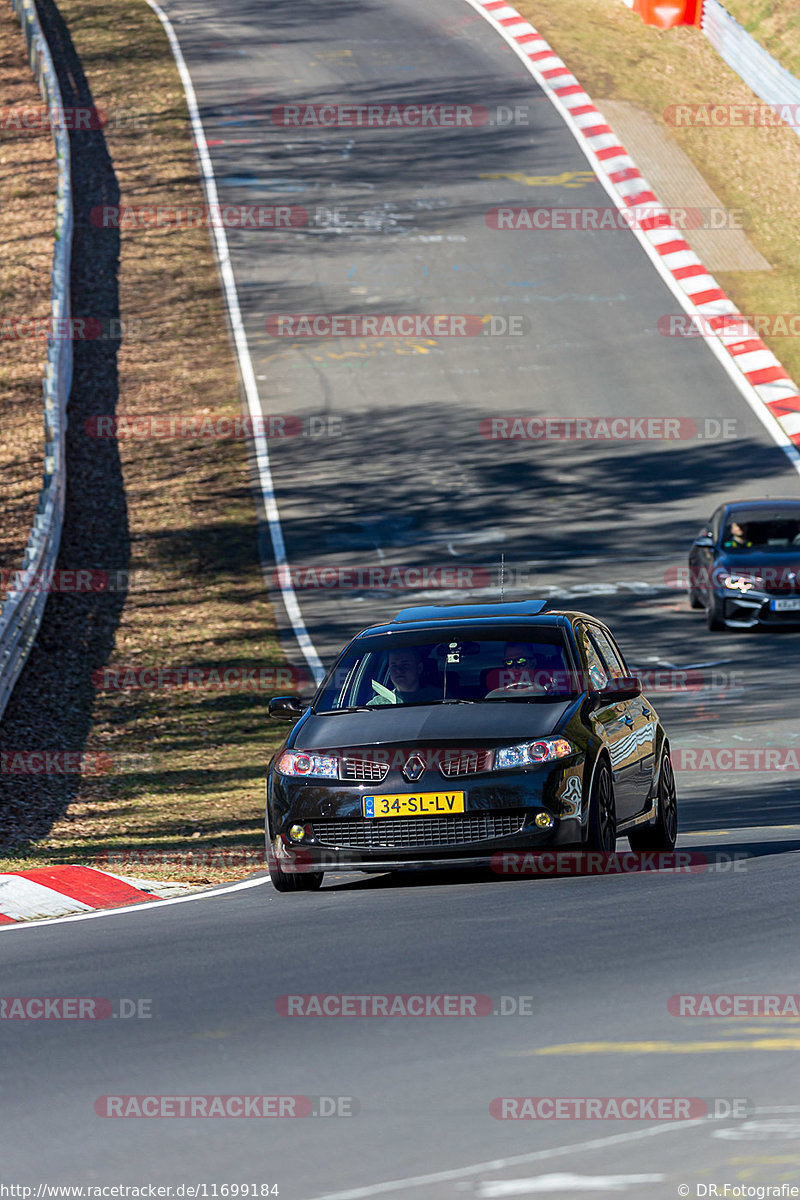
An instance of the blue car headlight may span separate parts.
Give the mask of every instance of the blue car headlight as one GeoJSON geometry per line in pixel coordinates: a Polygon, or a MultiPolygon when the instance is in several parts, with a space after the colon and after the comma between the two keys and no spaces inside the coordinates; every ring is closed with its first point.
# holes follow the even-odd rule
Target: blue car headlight
{"type": "Polygon", "coordinates": [[[575,753],[575,749],[569,741],[563,738],[536,741],[499,749],[495,753],[494,765],[495,769],[515,768],[542,764],[555,761],[575,753]]]}
{"type": "Polygon", "coordinates": [[[339,763],[337,757],[321,754],[290,751],[285,751],[280,757],[275,768],[282,774],[291,776],[338,779],[339,775],[339,763]]]}

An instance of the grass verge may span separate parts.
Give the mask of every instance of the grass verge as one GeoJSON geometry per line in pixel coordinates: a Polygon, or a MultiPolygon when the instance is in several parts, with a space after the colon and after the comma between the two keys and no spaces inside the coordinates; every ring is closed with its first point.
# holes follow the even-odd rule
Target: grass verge
{"type": "MultiPolygon", "coordinates": [[[[208,229],[172,227],[114,232],[92,227],[85,200],[102,166],[105,194],[123,204],[199,205],[203,202],[183,93],[163,28],[142,0],[114,0],[113,10],[92,0],[41,1],[70,78],[108,115],[104,131],[74,134],[74,169],[85,207],[78,217],[81,269],[97,253],[105,286],[113,272],[118,237],[118,311],[124,334],[115,347],[82,347],[71,404],[73,526],[61,548],[73,567],[129,567],[131,583],[111,621],[95,597],[49,597],[44,631],[3,724],[5,761],[0,806],[0,871],[54,863],[108,864],[120,873],[205,883],[240,877],[259,865],[263,823],[265,765],[282,729],[266,721],[267,698],[279,688],[185,686],[104,690],[102,671],[106,667],[249,671],[285,667],[260,569],[246,442],[229,440],[88,440],[84,420],[113,395],[118,417],[240,415],[239,387],[208,229]],[[81,752],[82,773],[65,780],[16,773],[26,751],[50,747],[81,752]],[[117,467],[122,478],[112,506],[103,488],[117,467]],[[75,699],[57,694],[70,689],[58,670],[73,671],[75,699]],[[83,727],[72,721],[70,701],[85,708],[83,727]],[[95,635],[100,620],[107,620],[102,651],[95,635]],[[122,544],[130,546],[128,557],[110,560],[122,544]],[[50,713],[49,725],[39,718],[42,706],[50,713]],[[83,612],[75,634],[68,623],[83,612]]],[[[92,279],[73,278],[73,299],[99,296],[92,279]]]]}
{"type": "MultiPolygon", "coordinates": [[[[44,104],[28,63],[24,36],[13,12],[7,4],[0,9],[0,207],[3,225],[3,247],[0,259],[0,491],[3,501],[0,528],[0,572],[12,571],[20,565],[31,530],[42,479],[44,440],[42,378],[46,357],[46,338],[41,332],[49,318],[56,190],[56,161],[53,140],[47,125],[38,119],[44,104]]],[[[0,603],[5,595],[5,573],[0,576],[0,603]]]]}
{"type": "MultiPolygon", "coordinates": [[[[718,281],[745,314],[800,314],[800,217],[795,197],[800,193],[800,140],[790,127],[678,127],[666,124],[664,111],[676,104],[760,104],[743,82],[719,57],[699,30],[689,27],[663,31],[647,26],[618,0],[575,0],[555,6],[543,0],[517,0],[517,9],[543,34],[602,110],[603,98],[626,101],[652,113],[698,168],[727,208],[739,210],[747,236],[772,266],[771,271],[717,272],[718,281]]],[[[766,336],[765,340],[795,380],[800,382],[800,338],[766,336]]]]}
{"type": "Polygon", "coordinates": [[[794,74],[800,76],[800,6],[780,0],[726,0],[725,7],[731,14],[781,65],[794,74]]]}

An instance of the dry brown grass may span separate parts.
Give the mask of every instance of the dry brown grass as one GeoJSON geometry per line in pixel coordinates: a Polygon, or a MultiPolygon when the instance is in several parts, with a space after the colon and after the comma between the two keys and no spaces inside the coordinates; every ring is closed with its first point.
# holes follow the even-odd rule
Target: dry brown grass
{"type": "MultiPolygon", "coordinates": [[[[42,98],[28,65],[24,37],[12,10],[6,4],[0,11],[0,204],[3,226],[0,268],[0,493],[2,497],[2,520],[0,524],[0,572],[18,568],[29,536],[42,479],[44,439],[42,383],[47,341],[42,337],[13,337],[13,332],[29,321],[47,322],[50,306],[56,184],[55,148],[48,128],[18,128],[24,113],[30,124],[33,112],[42,108],[42,98]]],[[[5,592],[0,575],[0,601],[5,592]]]]}
{"type": "Polygon", "coordinates": [[[795,75],[800,75],[800,5],[782,0],[725,0],[725,7],[746,30],[776,58],[778,62],[795,75]]]}
{"type": "MultiPolygon", "coordinates": [[[[748,104],[761,103],[719,57],[699,30],[685,27],[664,32],[647,26],[618,0],[577,0],[555,5],[543,0],[518,0],[517,6],[562,57],[601,109],[603,97],[627,101],[650,111],[679,144],[728,208],[740,210],[749,239],[772,265],[772,271],[718,273],[719,282],[744,313],[800,313],[800,217],[796,198],[800,191],[800,139],[789,127],[715,128],[668,126],[663,114],[671,105],[714,103],[748,104]]],[[[800,340],[778,337],[765,339],[795,380],[800,380],[800,340]]]]}
{"type": "MultiPolygon", "coordinates": [[[[25,812],[7,836],[8,851],[0,870],[52,862],[102,863],[108,855],[134,855],[133,865],[118,864],[119,872],[214,882],[247,874],[251,866],[138,867],[135,856],[144,849],[174,852],[222,847],[263,848],[264,766],[283,731],[266,720],[266,693],[175,689],[97,693],[85,755],[106,755],[107,772],[83,776],[68,810],[41,839],[27,837],[25,812]]],[[[245,443],[230,441],[119,441],[131,538],[131,571],[144,573],[127,596],[110,665],[141,667],[263,667],[284,665],[258,559],[256,518],[245,443]]],[[[134,330],[120,345],[118,416],[240,414],[239,387],[208,231],[201,228],[165,228],[122,233],[119,281],[120,316],[134,330]]],[[[142,0],[114,0],[114,21],[100,20],[95,0],[63,0],[59,6],[98,106],[110,115],[103,134],[125,204],[197,205],[202,198],[182,88],[161,25],[142,0]]]]}

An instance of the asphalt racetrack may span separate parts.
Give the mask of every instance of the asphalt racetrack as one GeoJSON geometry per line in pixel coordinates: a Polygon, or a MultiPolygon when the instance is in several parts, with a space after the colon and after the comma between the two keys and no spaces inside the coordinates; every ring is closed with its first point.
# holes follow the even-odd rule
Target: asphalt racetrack
{"type": "MultiPolygon", "coordinates": [[[[510,49],[464,0],[227,0],[171,0],[167,7],[191,72],[223,203],[303,206],[310,220],[287,230],[228,230],[233,267],[264,415],[300,417],[304,435],[270,441],[270,462],[286,547],[305,628],[324,663],[354,631],[409,604],[498,597],[502,554],[506,599],[547,594],[609,622],[633,664],[664,672],[692,668],[693,687],[650,691],[677,752],[797,747],[796,634],[711,634],[675,585],[691,538],[722,498],[763,494],[798,496],[800,480],[702,340],[663,337],[657,324],[677,303],[627,231],[496,231],[485,215],[499,206],[610,207],[572,135],[510,49]],[[490,332],[464,337],[276,338],[266,324],[282,314],[369,313],[501,316],[490,332]],[[351,102],[484,105],[491,119],[472,128],[293,128],[275,122],[275,106],[351,102]],[[483,436],[504,416],[677,418],[705,435],[658,441],[501,440],[483,436]],[[434,586],[423,592],[397,585],[407,568],[427,567],[434,586]],[[352,571],[385,571],[353,588],[352,571]],[[710,436],[726,420],[731,437],[710,436]]],[[[795,880],[800,839],[796,787],[785,771],[709,768],[678,771],[682,848],[708,855],[705,871],[503,879],[488,873],[327,878],[320,893],[278,897],[267,880],[172,905],[6,931],[0,953],[14,995],[147,999],[149,1018],[0,1023],[2,1179],[63,1184],[278,1184],[281,1198],[611,1195],[667,1200],[708,1185],[800,1184],[797,1017],[674,1016],[668,998],[679,994],[800,994],[795,880]],[[115,1119],[96,1115],[96,1098],[112,1094],[344,1096],[335,1116],[294,1119],[115,1119]],[[522,1098],[704,1098],[718,1119],[496,1119],[493,1099],[522,1098]],[[283,1016],[281,995],[489,995],[487,1016],[283,1016]]],[[[284,645],[299,667],[304,662],[275,588],[284,645]]]]}

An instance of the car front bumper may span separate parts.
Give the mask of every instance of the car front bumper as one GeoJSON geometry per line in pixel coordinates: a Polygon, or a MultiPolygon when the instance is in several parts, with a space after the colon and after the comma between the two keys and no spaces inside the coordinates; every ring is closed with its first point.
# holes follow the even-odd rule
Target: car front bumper
{"type": "Polygon", "coordinates": [[[759,626],[789,626],[800,625],[800,609],[773,609],[773,602],[790,599],[800,601],[800,596],[771,595],[765,592],[753,590],[751,592],[733,595],[729,589],[717,589],[715,593],[718,612],[724,622],[734,628],[753,628],[759,626]]]}
{"type": "Polygon", "coordinates": [[[411,793],[413,785],[390,776],[379,785],[300,780],[272,773],[268,782],[267,847],[283,870],[380,870],[401,867],[487,865],[499,852],[581,844],[585,826],[583,807],[583,756],[559,764],[452,780],[418,790],[464,791],[465,812],[441,816],[366,818],[361,814],[364,795],[411,793]],[[288,829],[301,824],[306,836],[300,841],[290,836],[288,829]],[[534,823],[538,814],[546,814],[550,827],[543,828],[534,823]]]}

